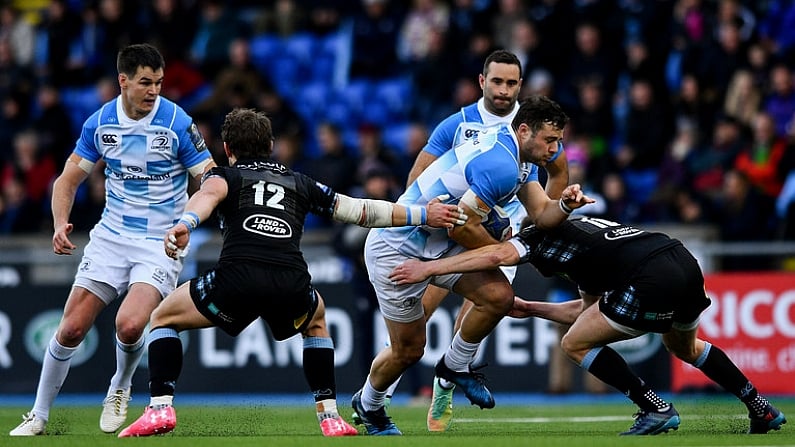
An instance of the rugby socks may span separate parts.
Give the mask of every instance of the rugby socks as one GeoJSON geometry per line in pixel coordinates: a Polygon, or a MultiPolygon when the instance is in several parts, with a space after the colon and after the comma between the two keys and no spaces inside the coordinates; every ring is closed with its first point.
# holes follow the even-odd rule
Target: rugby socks
{"type": "Polygon", "coordinates": [[[130,388],[133,375],[143,355],[145,343],[145,336],[141,336],[137,341],[131,344],[124,344],[116,335],[116,371],[110,382],[110,386],[107,395],[112,395],[117,390],[130,388]]]}
{"type": "Polygon", "coordinates": [[[459,329],[454,336],[451,344],[444,356],[445,365],[453,371],[458,372],[469,372],[469,366],[477,353],[480,343],[471,343],[463,340],[459,329]]]}
{"type": "Polygon", "coordinates": [[[706,376],[719,385],[739,398],[746,406],[751,414],[760,417],[764,416],[768,401],[758,393],[757,389],[721,349],[705,341],[705,349],[692,365],[701,370],[706,376]]]}
{"type": "Polygon", "coordinates": [[[671,406],[661,398],[645,384],[645,382],[633,373],[624,359],[614,350],[606,346],[592,349],[586,353],[580,366],[604,382],[620,391],[636,404],[643,410],[649,412],[666,412],[671,406]]]}
{"type": "Polygon", "coordinates": [[[306,337],[303,341],[303,369],[305,377],[315,400],[317,416],[319,421],[328,417],[337,416],[336,399],[336,386],[334,366],[334,346],[331,337],[306,337]]]}
{"type": "Polygon", "coordinates": [[[171,328],[156,328],[149,332],[149,340],[148,357],[150,382],[149,380],[150,396],[154,397],[167,395],[173,397],[177,380],[181,372],[183,360],[182,344],[177,331],[171,328]]]}
{"type": "Polygon", "coordinates": [[[378,391],[371,385],[369,374],[367,379],[363,388],[362,387],[361,401],[363,408],[367,411],[374,411],[385,406],[386,401],[385,400],[387,391],[378,391]]]}
{"type": "Polygon", "coordinates": [[[49,411],[65,380],[70,368],[71,359],[79,347],[66,347],[59,344],[54,334],[49,343],[47,350],[44,355],[41,373],[34,404],[32,411],[36,416],[46,421],[49,416],[49,411]]]}

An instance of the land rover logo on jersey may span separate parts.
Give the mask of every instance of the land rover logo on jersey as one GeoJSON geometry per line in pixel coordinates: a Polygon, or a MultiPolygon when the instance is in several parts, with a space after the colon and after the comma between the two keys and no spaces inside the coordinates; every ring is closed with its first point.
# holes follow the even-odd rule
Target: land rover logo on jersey
{"type": "MultiPolygon", "coordinates": [[[[31,319],[24,331],[24,343],[27,353],[36,361],[40,363],[42,361],[44,354],[48,348],[51,337],[55,333],[61,318],[62,312],[58,310],[50,310],[39,314],[31,319]]],[[[71,360],[71,366],[79,365],[90,359],[96,351],[99,339],[96,328],[92,327],[91,328],[79,346],[71,360]]]]}
{"type": "Polygon", "coordinates": [[[253,233],[275,238],[288,238],[292,237],[292,230],[289,224],[282,219],[267,215],[257,214],[248,217],[243,224],[244,229],[253,233]]]}
{"type": "Polygon", "coordinates": [[[169,137],[162,135],[158,135],[151,140],[150,146],[150,150],[155,151],[170,151],[171,147],[169,137]]]}

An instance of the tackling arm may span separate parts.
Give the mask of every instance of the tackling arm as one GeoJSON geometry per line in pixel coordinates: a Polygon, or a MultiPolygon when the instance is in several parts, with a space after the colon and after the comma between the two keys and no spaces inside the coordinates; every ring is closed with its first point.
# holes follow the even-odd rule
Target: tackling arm
{"type": "Polygon", "coordinates": [[[447,197],[436,197],[425,206],[405,206],[382,200],[354,198],[338,193],[332,217],[338,221],[366,227],[382,227],[426,225],[439,228],[451,228],[456,225],[463,225],[468,217],[461,208],[456,205],[448,205],[441,202],[447,197]]]}

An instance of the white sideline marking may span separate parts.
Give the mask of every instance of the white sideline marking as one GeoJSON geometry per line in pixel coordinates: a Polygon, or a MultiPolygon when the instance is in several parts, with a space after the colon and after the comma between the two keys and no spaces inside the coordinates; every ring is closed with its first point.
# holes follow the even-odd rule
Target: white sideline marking
{"type": "MultiPolygon", "coordinates": [[[[539,423],[564,422],[611,422],[632,420],[631,416],[595,416],[593,417],[540,417],[516,418],[453,418],[454,422],[459,423],[539,423]]],[[[697,415],[687,414],[686,419],[747,419],[747,415],[697,415]]]]}

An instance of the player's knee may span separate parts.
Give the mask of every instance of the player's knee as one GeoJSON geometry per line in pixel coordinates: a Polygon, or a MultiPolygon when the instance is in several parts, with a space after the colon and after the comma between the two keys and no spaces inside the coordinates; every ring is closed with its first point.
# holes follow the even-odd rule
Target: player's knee
{"type": "Polygon", "coordinates": [[[690,346],[674,343],[666,342],[664,341],[663,345],[667,351],[679,359],[686,363],[691,364],[695,362],[698,358],[699,354],[696,349],[695,345],[690,346]]]}
{"type": "Polygon", "coordinates": [[[81,343],[85,337],[89,329],[88,327],[84,327],[78,324],[74,324],[67,322],[62,322],[58,329],[57,336],[57,340],[61,345],[73,347],[81,343]]]}
{"type": "Polygon", "coordinates": [[[410,345],[403,345],[401,348],[397,349],[392,345],[392,352],[395,360],[405,367],[408,367],[415,364],[420,361],[420,360],[424,354],[424,346],[410,345]]]}
{"type": "Polygon", "coordinates": [[[585,346],[574,337],[567,333],[561,338],[560,345],[563,352],[571,359],[578,362],[584,357],[584,350],[586,350],[585,346]]]}
{"type": "Polygon", "coordinates": [[[116,326],[116,334],[118,338],[122,343],[129,344],[135,343],[142,336],[145,326],[133,321],[126,321],[121,323],[117,321],[116,326]]]}

